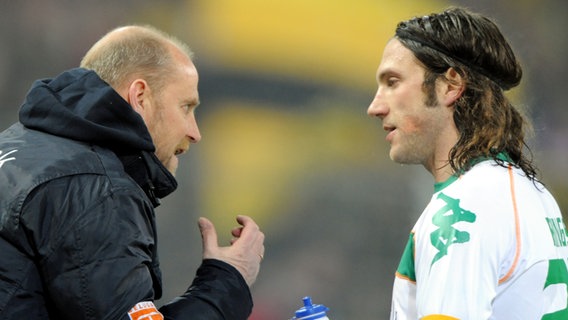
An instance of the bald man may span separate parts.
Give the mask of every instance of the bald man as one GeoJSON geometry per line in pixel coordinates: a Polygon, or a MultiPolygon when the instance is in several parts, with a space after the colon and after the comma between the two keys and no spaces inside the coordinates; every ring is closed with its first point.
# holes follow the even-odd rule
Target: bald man
{"type": "Polygon", "coordinates": [[[218,247],[216,230],[209,220],[200,217],[198,224],[203,240],[203,261],[187,291],[177,298],[158,309],[155,304],[162,291],[156,239],[155,209],[161,199],[177,189],[175,174],[178,164],[178,156],[188,151],[191,145],[200,141],[201,137],[194,112],[199,103],[197,70],[192,62],[192,53],[184,43],[149,26],[127,26],[113,30],[103,37],[87,52],[79,68],[66,71],[53,79],[39,80],[34,83],[21,108],[18,122],[0,133],[0,291],[0,319],[247,319],[253,309],[250,287],[256,280],[264,253],[264,234],[249,216],[236,216],[238,226],[231,231],[233,238],[230,246],[218,247]]]}

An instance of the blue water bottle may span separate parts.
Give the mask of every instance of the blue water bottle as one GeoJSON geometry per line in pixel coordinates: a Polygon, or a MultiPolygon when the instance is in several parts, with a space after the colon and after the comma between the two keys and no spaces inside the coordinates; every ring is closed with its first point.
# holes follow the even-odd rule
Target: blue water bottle
{"type": "Polygon", "coordinates": [[[323,305],[313,304],[312,303],[311,297],[307,296],[302,299],[304,304],[304,306],[299,309],[295,312],[295,316],[290,320],[330,320],[325,313],[330,309],[323,305]]]}

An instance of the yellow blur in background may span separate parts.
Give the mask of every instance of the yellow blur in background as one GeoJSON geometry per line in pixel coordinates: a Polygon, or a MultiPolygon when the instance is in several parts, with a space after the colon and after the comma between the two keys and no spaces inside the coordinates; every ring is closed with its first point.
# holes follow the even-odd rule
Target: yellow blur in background
{"type": "MultiPolygon", "coordinates": [[[[232,97],[220,102],[201,124],[204,140],[200,149],[208,165],[204,167],[206,180],[202,186],[204,210],[220,223],[233,223],[222,217],[235,212],[249,214],[263,221],[276,218],[271,216],[275,209],[286,205],[306,176],[315,171],[323,171],[333,174],[333,166],[358,166],[370,170],[380,164],[376,161],[388,159],[379,124],[366,117],[366,109],[372,98],[375,88],[375,71],[380,61],[382,47],[393,34],[397,22],[417,14],[429,13],[443,8],[445,4],[438,1],[392,2],[363,0],[359,1],[301,1],[221,0],[194,2],[190,8],[193,18],[188,20],[192,43],[197,55],[196,64],[203,63],[227,73],[249,74],[262,79],[274,77],[290,82],[298,82],[322,87],[320,94],[312,96],[303,105],[289,106],[285,98],[271,101],[239,101],[232,97]],[[347,91],[358,99],[338,96],[337,91],[347,91]]],[[[204,108],[209,108],[205,97],[204,108]]]]}
{"type": "Polygon", "coordinates": [[[373,66],[377,66],[383,45],[393,34],[397,21],[418,14],[429,13],[444,7],[445,3],[438,1],[316,0],[290,0],[286,1],[246,0],[241,1],[220,0],[216,1],[196,1],[191,10],[196,13],[190,27],[192,37],[198,41],[193,44],[203,50],[198,53],[214,60],[227,68],[246,73],[276,74],[287,77],[312,81],[356,89],[367,88],[373,85],[368,76],[373,66]]]}

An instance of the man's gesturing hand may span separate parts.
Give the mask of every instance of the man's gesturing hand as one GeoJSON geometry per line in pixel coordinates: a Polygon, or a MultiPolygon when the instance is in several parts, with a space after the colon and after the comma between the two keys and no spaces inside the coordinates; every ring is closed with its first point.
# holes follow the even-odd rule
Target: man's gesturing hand
{"type": "Polygon", "coordinates": [[[250,287],[255,281],[259,272],[260,267],[260,263],[264,255],[264,234],[251,217],[240,215],[236,219],[240,226],[233,229],[231,233],[233,236],[230,246],[223,247],[219,247],[217,235],[215,228],[211,221],[202,216],[198,221],[203,243],[203,259],[215,259],[223,261],[235,267],[241,274],[250,287]]]}

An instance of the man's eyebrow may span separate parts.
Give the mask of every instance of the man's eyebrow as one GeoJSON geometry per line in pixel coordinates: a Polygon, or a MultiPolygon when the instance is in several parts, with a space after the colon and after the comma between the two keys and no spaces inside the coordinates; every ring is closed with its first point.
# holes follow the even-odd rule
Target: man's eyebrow
{"type": "Polygon", "coordinates": [[[387,68],[382,70],[377,74],[377,79],[380,83],[380,81],[384,81],[386,77],[395,75],[395,76],[399,74],[391,68],[387,68]]]}
{"type": "Polygon", "coordinates": [[[200,101],[198,98],[190,98],[192,99],[187,99],[183,100],[183,104],[191,105],[191,106],[196,108],[197,107],[199,106],[201,102],[200,101]]]}

